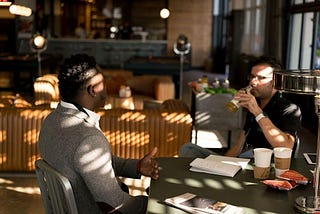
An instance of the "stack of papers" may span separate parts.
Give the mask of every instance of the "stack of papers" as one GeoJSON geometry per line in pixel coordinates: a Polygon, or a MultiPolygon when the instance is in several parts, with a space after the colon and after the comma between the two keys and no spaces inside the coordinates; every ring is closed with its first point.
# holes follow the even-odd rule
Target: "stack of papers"
{"type": "Polygon", "coordinates": [[[243,212],[243,208],[226,203],[215,200],[214,199],[206,198],[190,193],[186,193],[174,197],[165,199],[164,203],[168,204],[192,214],[242,214],[243,212]]]}
{"type": "Polygon", "coordinates": [[[240,158],[231,157],[215,155],[211,155],[206,158],[197,158],[190,163],[191,168],[190,169],[191,171],[208,173],[211,174],[221,175],[230,177],[234,177],[237,172],[242,169],[246,168],[247,164],[249,163],[250,159],[240,158]]]}

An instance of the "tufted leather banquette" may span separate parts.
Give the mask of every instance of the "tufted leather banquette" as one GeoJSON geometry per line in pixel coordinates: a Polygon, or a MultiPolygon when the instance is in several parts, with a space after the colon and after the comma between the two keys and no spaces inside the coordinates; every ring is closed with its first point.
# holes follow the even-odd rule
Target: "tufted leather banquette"
{"type": "MultiPolygon", "coordinates": [[[[111,143],[114,154],[121,157],[128,158],[141,158],[155,146],[159,148],[158,156],[160,157],[177,155],[179,147],[183,144],[190,141],[191,137],[192,121],[188,108],[181,100],[165,100],[159,107],[141,110],[113,109],[98,111],[101,116],[100,125],[102,130],[111,143]]],[[[48,114],[53,110],[49,108],[39,107],[17,108],[11,106],[9,107],[0,108],[0,171],[35,171],[34,161],[40,157],[37,144],[39,132],[43,121],[48,114]]]]}

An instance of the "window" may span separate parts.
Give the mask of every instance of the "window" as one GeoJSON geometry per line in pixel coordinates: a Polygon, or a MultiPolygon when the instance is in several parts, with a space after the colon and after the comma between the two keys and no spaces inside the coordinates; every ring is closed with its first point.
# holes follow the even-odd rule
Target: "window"
{"type": "Polygon", "coordinates": [[[244,33],[241,48],[241,52],[250,55],[256,55],[256,56],[264,54],[264,40],[265,28],[266,6],[266,0],[255,0],[257,1],[245,0],[245,8],[244,29],[244,33]]]}
{"type": "MultiPolygon", "coordinates": [[[[287,14],[289,17],[289,25],[287,50],[286,69],[293,70],[309,69],[320,68],[320,42],[319,20],[320,2],[312,0],[293,0],[288,9],[287,14]]],[[[302,113],[302,125],[314,133],[317,133],[317,116],[315,113],[314,96],[312,95],[308,96],[304,95],[299,96],[295,94],[296,95],[290,95],[286,94],[299,105],[302,113]]]]}
{"type": "Polygon", "coordinates": [[[315,12],[320,8],[320,2],[310,1],[295,0],[289,9],[290,18],[289,19],[289,36],[287,53],[287,69],[293,70],[296,69],[307,69],[320,68],[320,44],[318,40],[320,37],[320,32],[317,32],[319,23],[319,12],[315,12]]]}

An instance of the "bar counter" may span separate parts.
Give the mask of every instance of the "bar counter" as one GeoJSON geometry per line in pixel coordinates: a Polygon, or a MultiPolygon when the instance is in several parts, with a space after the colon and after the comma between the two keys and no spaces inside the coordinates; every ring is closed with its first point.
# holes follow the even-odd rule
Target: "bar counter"
{"type": "MultiPolygon", "coordinates": [[[[123,68],[124,63],[129,59],[134,56],[145,57],[163,56],[167,54],[167,40],[148,40],[144,41],[140,40],[123,40],[101,39],[88,39],[66,38],[48,38],[48,45],[47,50],[43,53],[52,54],[61,54],[65,58],[77,53],[86,53],[90,55],[94,56],[98,64],[103,67],[114,68],[123,68]]],[[[19,39],[18,52],[19,54],[23,54],[32,53],[29,44],[29,39],[25,38],[19,39]]]]}

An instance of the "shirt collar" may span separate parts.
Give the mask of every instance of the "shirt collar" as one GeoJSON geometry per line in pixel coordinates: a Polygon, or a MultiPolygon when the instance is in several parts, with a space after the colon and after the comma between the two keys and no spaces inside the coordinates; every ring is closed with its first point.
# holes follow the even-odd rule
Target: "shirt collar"
{"type": "MultiPolygon", "coordinates": [[[[99,124],[100,116],[100,115],[88,109],[83,107],[84,110],[86,111],[90,118],[92,118],[96,124],[99,124]]],[[[61,106],[67,108],[78,110],[76,106],[74,104],[63,101],[60,101],[61,106]]]]}

